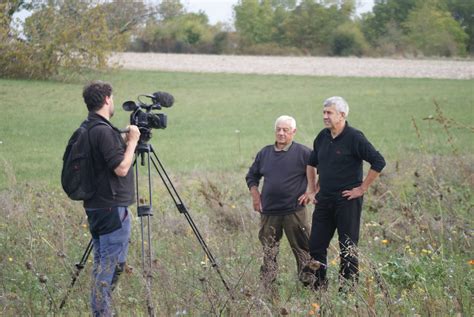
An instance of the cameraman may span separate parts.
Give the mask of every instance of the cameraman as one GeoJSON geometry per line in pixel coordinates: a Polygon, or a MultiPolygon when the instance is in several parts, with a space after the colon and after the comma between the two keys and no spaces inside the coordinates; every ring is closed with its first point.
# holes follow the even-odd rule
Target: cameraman
{"type": "Polygon", "coordinates": [[[93,238],[94,262],[92,276],[91,307],[93,316],[112,316],[111,292],[124,268],[127,255],[130,235],[130,215],[128,207],[135,202],[134,179],[132,165],[136,146],[139,140],[140,134],[139,129],[133,125],[129,126],[129,132],[123,139],[119,130],[109,122],[114,113],[114,105],[111,84],[100,81],[93,81],[83,88],[83,97],[89,111],[88,122],[101,121],[101,124],[94,125],[89,131],[89,138],[97,185],[97,191],[91,199],[84,201],[84,207],[88,217],[89,229],[93,238]]]}

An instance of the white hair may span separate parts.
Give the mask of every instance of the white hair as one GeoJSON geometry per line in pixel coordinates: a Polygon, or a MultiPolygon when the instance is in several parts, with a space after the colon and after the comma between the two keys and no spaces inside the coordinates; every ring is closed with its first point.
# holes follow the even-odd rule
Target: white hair
{"type": "Polygon", "coordinates": [[[283,116],[278,117],[275,122],[275,131],[277,128],[278,123],[283,122],[288,122],[293,130],[296,129],[296,121],[293,117],[285,115],[281,115],[283,116]]]}
{"type": "Polygon", "coordinates": [[[349,106],[347,102],[341,97],[337,96],[334,96],[329,98],[324,101],[323,106],[326,107],[335,106],[335,107],[338,112],[342,112],[345,113],[345,117],[347,117],[349,113],[349,106]]]}

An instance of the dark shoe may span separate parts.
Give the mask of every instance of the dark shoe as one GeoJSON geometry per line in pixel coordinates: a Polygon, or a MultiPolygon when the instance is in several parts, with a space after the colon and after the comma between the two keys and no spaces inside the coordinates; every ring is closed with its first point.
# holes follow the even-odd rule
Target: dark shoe
{"type": "Polygon", "coordinates": [[[305,287],[309,287],[313,289],[313,290],[317,290],[321,288],[327,289],[327,279],[323,278],[322,280],[320,277],[320,269],[325,269],[325,264],[322,263],[313,259],[308,263],[305,266],[302,270],[299,276],[300,281],[302,282],[305,287]]]}

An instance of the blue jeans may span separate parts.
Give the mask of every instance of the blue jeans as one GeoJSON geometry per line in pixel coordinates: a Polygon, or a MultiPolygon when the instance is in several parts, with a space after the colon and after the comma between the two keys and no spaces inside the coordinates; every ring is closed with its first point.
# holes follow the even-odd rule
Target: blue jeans
{"type": "MultiPolygon", "coordinates": [[[[122,269],[127,257],[131,228],[131,221],[129,211],[127,207],[118,207],[118,211],[122,226],[121,228],[109,233],[101,235],[97,238],[93,238],[93,253],[94,261],[92,275],[91,307],[93,316],[112,316],[111,289],[112,282],[117,268],[121,263],[122,269]]],[[[88,211],[93,211],[93,209],[88,209],[88,211]]]]}

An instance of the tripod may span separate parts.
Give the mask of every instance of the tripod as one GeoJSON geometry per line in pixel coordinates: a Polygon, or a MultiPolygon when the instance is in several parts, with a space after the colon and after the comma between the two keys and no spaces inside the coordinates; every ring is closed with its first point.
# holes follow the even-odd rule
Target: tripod
{"type": "Polygon", "coordinates": [[[137,205],[138,215],[141,219],[142,251],[142,257],[143,269],[146,278],[147,292],[147,302],[149,315],[154,316],[154,310],[151,304],[150,292],[151,288],[151,280],[152,258],[151,242],[150,217],[152,214],[151,165],[155,168],[179,212],[184,215],[203,250],[210,262],[212,267],[216,270],[225,288],[233,298],[230,288],[225,280],[215,259],[202,236],[175,188],[169,176],[153,148],[151,144],[139,142],[135,151],[136,155],[134,164],[135,170],[137,205]],[[138,185],[139,177],[137,159],[141,157],[141,165],[145,166],[145,155],[147,160],[148,184],[148,189],[149,205],[140,205],[138,185]],[[145,225],[143,217],[146,217],[145,225]],[[147,246],[145,246],[145,239],[147,242],[147,246]]]}
{"type": "MultiPolygon", "coordinates": [[[[135,151],[135,159],[134,163],[135,171],[135,186],[137,209],[137,213],[140,218],[141,228],[141,233],[142,267],[146,282],[146,292],[147,308],[149,316],[155,316],[154,309],[151,299],[152,273],[152,251],[150,218],[153,214],[152,203],[151,164],[155,168],[179,212],[184,215],[197,239],[210,262],[212,267],[216,270],[225,288],[233,299],[231,290],[226,282],[214,257],[181,199],[156,153],[151,145],[147,143],[139,142],[135,151]],[[139,172],[137,160],[140,156],[142,166],[147,165],[148,197],[149,204],[141,204],[139,192],[139,172]]],[[[82,257],[80,262],[75,265],[75,269],[70,286],[60,305],[60,309],[63,308],[70,293],[80,273],[84,267],[93,248],[93,240],[91,239],[82,257]]]]}

